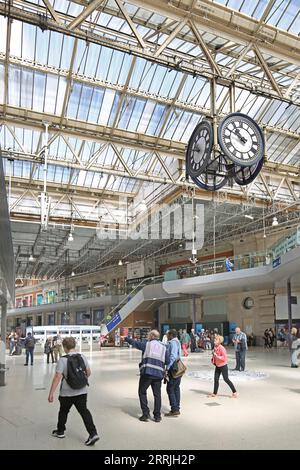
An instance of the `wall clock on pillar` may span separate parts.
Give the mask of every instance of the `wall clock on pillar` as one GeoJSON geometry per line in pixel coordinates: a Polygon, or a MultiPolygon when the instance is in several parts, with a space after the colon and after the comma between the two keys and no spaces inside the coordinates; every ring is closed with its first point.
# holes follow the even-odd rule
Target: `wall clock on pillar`
{"type": "Polygon", "coordinates": [[[246,115],[241,113],[231,113],[220,122],[218,129],[218,141],[224,155],[237,165],[248,167],[257,163],[263,158],[265,145],[263,132],[257,123],[253,119],[246,115]]]}
{"type": "Polygon", "coordinates": [[[192,177],[196,177],[200,175],[202,171],[206,166],[206,164],[211,154],[213,143],[213,132],[211,122],[204,120],[198,124],[194,130],[189,140],[186,155],[186,167],[188,175],[192,177]]]}
{"type": "Polygon", "coordinates": [[[253,298],[249,297],[246,297],[243,302],[243,304],[244,308],[248,310],[252,308],[254,306],[254,302],[253,298]]]}

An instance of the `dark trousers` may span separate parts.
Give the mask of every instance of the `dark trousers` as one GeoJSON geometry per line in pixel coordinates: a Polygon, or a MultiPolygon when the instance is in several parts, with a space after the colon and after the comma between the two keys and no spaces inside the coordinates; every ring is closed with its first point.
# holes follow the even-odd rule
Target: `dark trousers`
{"type": "Polygon", "coordinates": [[[147,416],[151,414],[148,406],[147,395],[147,389],[151,386],[154,397],[154,417],[161,417],[161,389],[162,379],[153,378],[153,377],[145,375],[141,375],[140,377],[138,393],[139,394],[140,404],[142,411],[143,415],[147,416]]]}
{"type": "Polygon", "coordinates": [[[233,393],[237,392],[236,391],[235,387],[229,379],[228,374],[228,365],[223,365],[225,366],[217,367],[217,365],[215,369],[214,380],[214,392],[212,392],[216,395],[218,391],[219,385],[219,380],[221,373],[222,375],[224,380],[228,385],[233,393]]]}
{"type": "Polygon", "coordinates": [[[176,411],[180,411],[180,389],[181,377],[173,378],[173,377],[169,375],[169,380],[167,384],[167,392],[169,399],[171,410],[172,412],[176,411]]]}
{"type": "Polygon", "coordinates": [[[26,364],[30,363],[29,362],[29,357],[30,355],[31,364],[33,364],[33,358],[34,348],[26,348],[26,364]]]}
{"type": "Polygon", "coordinates": [[[50,356],[51,354],[51,359],[53,364],[54,362],[54,358],[53,351],[49,351],[51,352],[47,353],[47,363],[49,363],[50,356]]]}
{"type": "Polygon", "coordinates": [[[236,354],[236,366],[235,368],[240,371],[244,371],[245,369],[245,363],[246,351],[236,351],[235,356],[236,354]]]}
{"type": "Polygon", "coordinates": [[[65,425],[67,421],[67,416],[73,404],[81,416],[83,420],[85,427],[91,437],[98,433],[94,424],[92,416],[90,412],[87,408],[87,394],[83,394],[71,397],[65,397],[59,396],[60,406],[57,428],[58,432],[64,432],[66,428],[65,425]]]}

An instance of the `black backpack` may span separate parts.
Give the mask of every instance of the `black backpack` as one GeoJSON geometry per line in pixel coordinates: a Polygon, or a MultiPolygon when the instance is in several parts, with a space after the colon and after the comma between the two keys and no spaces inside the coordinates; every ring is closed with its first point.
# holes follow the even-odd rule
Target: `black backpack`
{"type": "Polygon", "coordinates": [[[67,377],[64,377],[68,385],[73,389],[80,389],[88,385],[88,380],[86,374],[86,366],[82,357],[81,354],[71,354],[73,355],[68,355],[62,356],[67,358],[67,377]]]}

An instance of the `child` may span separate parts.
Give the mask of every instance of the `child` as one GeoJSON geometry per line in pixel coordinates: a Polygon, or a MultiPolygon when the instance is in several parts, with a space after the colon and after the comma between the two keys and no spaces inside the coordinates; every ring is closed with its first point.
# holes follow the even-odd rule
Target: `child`
{"type": "Polygon", "coordinates": [[[223,336],[219,335],[215,335],[214,344],[213,356],[211,361],[214,366],[215,364],[214,385],[214,390],[210,397],[216,397],[218,392],[220,375],[222,374],[224,380],[228,385],[232,391],[232,397],[235,398],[237,397],[237,393],[235,387],[229,379],[228,374],[228,362],[226,350],[222,344],[224,340],[223,336]]]}

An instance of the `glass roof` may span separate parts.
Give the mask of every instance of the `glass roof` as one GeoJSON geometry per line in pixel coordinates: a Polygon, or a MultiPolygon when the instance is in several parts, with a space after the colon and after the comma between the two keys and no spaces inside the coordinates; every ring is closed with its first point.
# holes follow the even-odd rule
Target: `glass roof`
{"type": "MultiPolygon", "coordinates": [[[[186,144],[194,128],[204,115],[210,112],[210,83],[204,76],[186,74],[179,68],[170,68],[140,57],[59,33],[15,20],[12,24],[8,69],[8,88],[7,105],[20,109],[40,113],[42,121],[46,115],[51,120],[59,118],[107,127],[112,130],[124,130],[135,135],[155,137],[186,144]]],[[[117,145],[117,151],[97,138],[54,134],[50,132],[48,180],[56,183],[133,193],[139,192],[141,182],[126,176],[125,165],[132,171],[166,177],[165,170],[149,149],[138,150],[125,145],[117,145]],[[109,175],[109,169],[116,170],[113,175],[109,175]]],[[[264,126],[273,126],[278,128],[268,134],[268,160],[298,166],[300,159],[298,141],[291,135],[285,135],[277,130],[299,133],[300,123],[299,106],[279,99],[271,99],[236,86],[236,110],[248,114],[264,126]]],[[[220,35],[202,31],[202,37],[218,65],[229,71],[243,53],[235,71],[244,82],[263,83],[269,82],[252,49],[243,55],[245,45],[230,43],[220,35]]],[[[95,34],[113,39],[118,36],[118,41],[135,44],[137,39],[113,0],[108,0],[103,10],[94,11],[82,28],[93,27],[95,34]]],[[[167,28],[177,24],[172,19],[125,2],[126,8],[143,40],[159,46],[168,38],[167,28]],[[159,24],[160,32],[153,30],[159,24]]],[[[42,136],[40,131],[18,125],[0,128],[0,145],[6,150],[34,155],[41,149],[42,136]]],[[[299,0],[275,0],[266,18],[266,23],[298,35],[300,30],[299,0]]],[[[205,70],[211,69],[190,28],[186,25],[167,47],[168,51],[174,51],[188,61],[194,61],[205,70]]],[[[264,53],[262,55],[279,86],[286,87],[293,85],[293,95],[300,100],[300,90],[296,78],[300,71],[300,67],[280,58],[264,53]]],[[[258,20],[261,18],[269,2],[265,0],[212,0],[229,8],[235,9],[258,20]]],[[[43,166],[39,163],[14,160],[13,173],[15,177],[43,180],[43,166]]],[[[0,15],[0,105],[5,102],[5,65],[7,18],[0,15]]],[[[56,11],[74,17],[81,13],[83,5],[63,0],[50,1],[56,11]]],[[[219,115],[229,113],[228,87],[217,84],[216,104],[219,115]]],[[[45,8],[42,0],[19,3],[22,8],[32,11],[38,6],[45,8]]],[[[173,168],[177,158],[161,154],[167,168],[173,168]]]]}
{"type": "MultiPolygon", "coordinates": [[[[300,19],[299,0],[275,0],[274,4],[271,9],[265,20],[266,23],[298,35],[300,31],[300,19]]],[[[214,2],[219,3],[259,20],[262,16],[270,0],[255,0],[251,1],[245,0],[213,0],[214,2]]]]}

